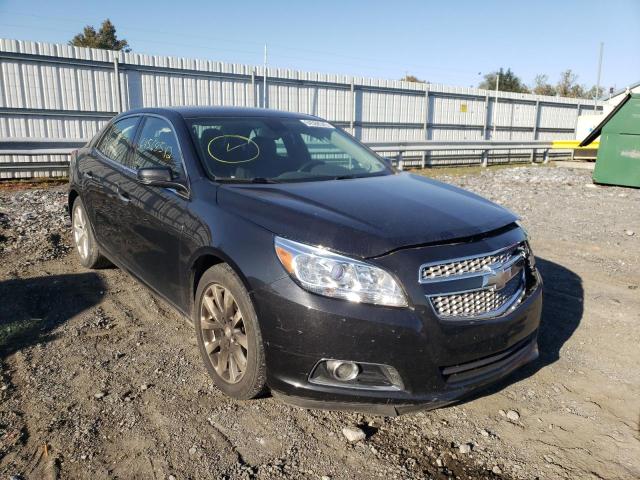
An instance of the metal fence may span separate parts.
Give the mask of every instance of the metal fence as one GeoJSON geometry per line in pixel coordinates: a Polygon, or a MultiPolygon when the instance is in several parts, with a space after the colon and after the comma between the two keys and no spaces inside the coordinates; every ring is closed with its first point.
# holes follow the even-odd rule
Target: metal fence
{"type": "MultiPolygon", "coordinates": [[[[479,89],[335,75],[226,63],[204,60],[158,56],[73,47],[66,45],[0,39],[0,141],[13,138],[50,139],[86,139],[92,137],[115,113],[137,107],[179,105],[226,105],[264,107],[314,114],[334,122],[365,142],[474,141],[529,141],[573,138],[579,113],[596,109],[593,101],[500,92],[496,93],[479,89]]],[[[47,175],[48,169],[37,170],[37,163],[64,162],[64,158],[32,152],[28,154],[0,153],[0,178],[47,175]]],[[[449,151],[426,155],[430,165],[440,162],[476,163],[478,158],[464,158],[468,151],[449,151]]]]}

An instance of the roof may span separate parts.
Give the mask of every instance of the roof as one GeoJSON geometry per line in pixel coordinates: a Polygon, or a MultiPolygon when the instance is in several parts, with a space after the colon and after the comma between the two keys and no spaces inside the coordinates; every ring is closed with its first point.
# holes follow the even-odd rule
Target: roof
{"type": "Polygon", "coordinates": [[[311,115],[260,108],[239,107],[217,106],[168,106],[170,107],[145,108],[133,109],[126,112],[127,114],[136,113],[155,113],[159,114],[176,113],[185,118],[212,117],[261,117],[284,118],[301,118],[316,119],[319,118],[311,115]]]}
{"type": "Polygon", "coordinates": [[[627,102],[631,98],[633,94],[629,93],[625,97],[589,134],[579,145],[579,147],[584,147],[588,145],[593,142],[596,138],[600,136],[603,128],[610,119],[614,117],[627,102]]]}
{"type": "Polygon", "coordinates": [[[640,87],[640,81],[631,84],[613,93],[609,96],[604,95],[600,100],[609,100],[609,99],[620,95],[625,93],[628,89],[630,91],[638,87],[640,87]]]}

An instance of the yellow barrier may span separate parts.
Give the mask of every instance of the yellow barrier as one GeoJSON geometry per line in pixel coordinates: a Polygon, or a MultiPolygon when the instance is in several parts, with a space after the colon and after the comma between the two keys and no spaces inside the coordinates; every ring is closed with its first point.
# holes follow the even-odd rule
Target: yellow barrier
{"type": "Polygon", "coordinates": [[[597,149],[599,146],[599,141],[593,142],[586,147],[579,147],[580,140],[560,140],[558,141],[552,141],[552,149],[580,149],[578,150],[587,149],[597,149]]]}

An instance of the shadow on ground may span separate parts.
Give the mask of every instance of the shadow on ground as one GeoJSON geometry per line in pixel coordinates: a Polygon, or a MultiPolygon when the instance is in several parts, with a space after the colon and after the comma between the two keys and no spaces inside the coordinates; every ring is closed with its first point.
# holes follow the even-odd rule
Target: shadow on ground
{"type": "Polygon", "coordinates": [[[105,285],[97,273],[88,272],[77,274],[55,275],[41,277],[12,279],[0,282],[0,359],[24,347],[47,342],[54,338],[51,331],[77,314],[97,304],[104,294],[105,285]]]}
{"type": "Polygon", "coordinates": [[[584,303],[584,292],[580,276],[562,265],[537,257],[536,262],[538,268],[542,275],[544,283],[542,318],[538,336],[539,358],[535,361],[523,367],[501,381],[464,399],[462,403],[496,393],[510,385],[525,379],[533,375],[541,369],[557,361],[560,357],[560,352],[563,346],[571,337],[579,325],[583,315],[584,303]]]}

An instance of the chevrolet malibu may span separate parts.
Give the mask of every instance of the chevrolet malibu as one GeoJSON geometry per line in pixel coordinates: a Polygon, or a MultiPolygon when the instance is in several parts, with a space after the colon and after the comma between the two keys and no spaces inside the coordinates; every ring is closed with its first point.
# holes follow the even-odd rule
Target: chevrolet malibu
{"type": "Polygon", "coordinates": [[[82,266],[95,269],[113,262],[191,319],[205,368],[221,391],[237,399],[255,398],[267,389],[285,401],[308,408],[356,409],[391,415],[449,404],[503,377],[538,356],[537,337],[541,314],[542,284],[526,235],[512,212],[467,191],[414,174],[400,172],[340,128],[314,116],[259,109],[181,108],[137,109],[117,116],[91,141],[72,155],[68,198],[75,244],[82,266]]]}

